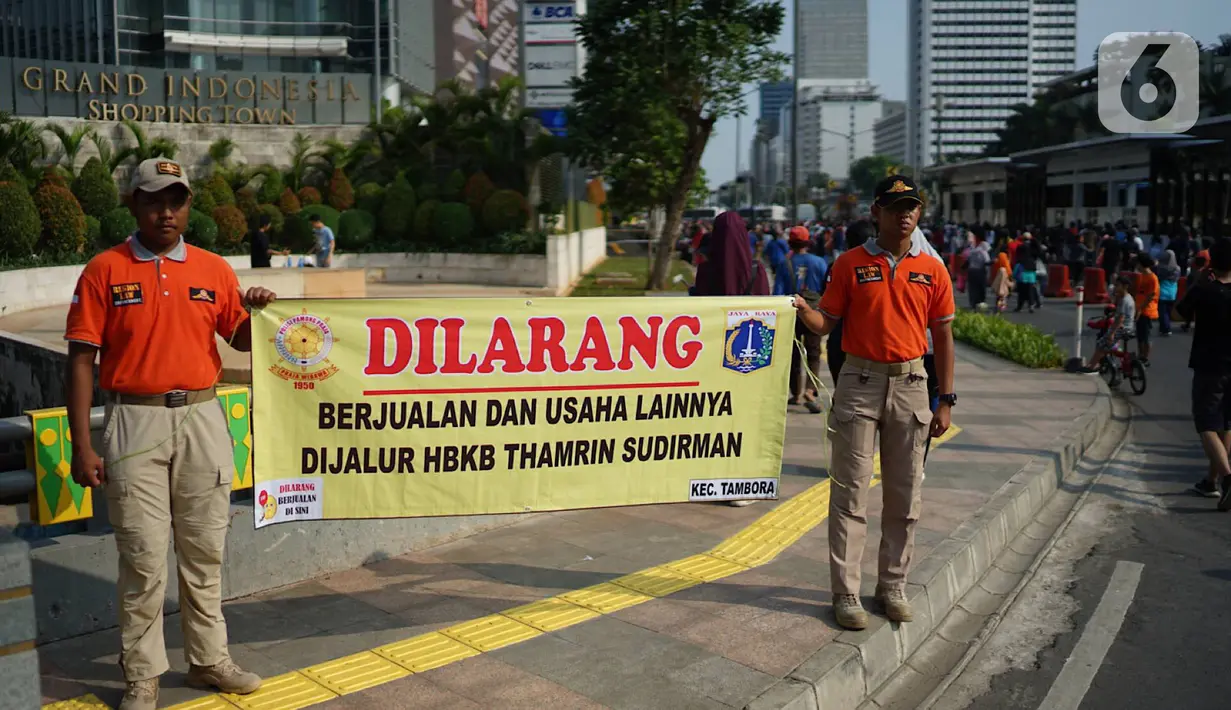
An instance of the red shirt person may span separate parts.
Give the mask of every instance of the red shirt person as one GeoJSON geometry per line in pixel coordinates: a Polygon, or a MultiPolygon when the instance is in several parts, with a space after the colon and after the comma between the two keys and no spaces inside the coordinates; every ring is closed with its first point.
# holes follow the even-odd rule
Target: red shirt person
{"type": "Polygon", "coordinates": [[[103,487],[119,555],[118,607],[121,636],[120,662],[127,686],[119,710],[153,710],[157,705],[159,676],[168,670],[162,615],[167,577],[167,548],[174,534],[188,682],[242,695],[256,691],[262,679],[239,668],[228,655],[226,623],[221,610],[221,570],[229,513],[234,441],[215,391],[222,369],[215,336],[220,335],[237,350],[251,350],[249,307],[261,307],[275,300],[273,292],[257,287],[243,291],[233,270],[223,258],[183,241],[193,195],[182,165],[162,158],[144,161],[136,168],[126,199],[139,227],[125,242],[94,257],[83,270],[72,298],[65,337],[69,342],[68,413],[73,440],[72,475],[81,486],[103,487]],[[99,361],[99,384],[107,397],[101,455],[92,448],[89,422],[96,356],[99,361]]]}

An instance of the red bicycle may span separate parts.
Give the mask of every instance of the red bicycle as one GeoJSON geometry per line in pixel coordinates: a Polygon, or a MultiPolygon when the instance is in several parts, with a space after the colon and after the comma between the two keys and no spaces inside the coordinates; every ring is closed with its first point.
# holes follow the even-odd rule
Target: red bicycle
{"type": "MultiPolygon", "coordinates": [[[[1106,381],[1109,387],[1115,388],[1126,378],[1134,394],[1140,396],[1147,390],[1147,377],[1144,365],[1136,354],[1131,352],[1128,347],[1128,337],[1117,337],[1111,348],[1098,365],[1100,374],[1106,381]]],[[[1087,326],[1098,332],[1100,341],[1104,339],[1114,320],[1113,315],[1114,309],[1108,308],[1102,318],[1095,318],[1088,321],[1087,326]]]]}

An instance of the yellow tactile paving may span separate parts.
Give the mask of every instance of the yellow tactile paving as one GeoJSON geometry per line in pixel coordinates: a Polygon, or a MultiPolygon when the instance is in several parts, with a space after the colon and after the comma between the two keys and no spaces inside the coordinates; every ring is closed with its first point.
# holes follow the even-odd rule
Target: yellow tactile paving
{"type": "Polygon", "coordinates": [[[773,544],[743,540],[732,538],[722,543],[711,550],[708,554],[722,559],[749,567],[754,567],[767,563],[776,557],[785,549],[784,545],[773,544]]]}
{"type": "Polygon", "coordinates": [[[302,671],[304,675],[328,689],[340,695],[352,693],[410,675],[409,670],[371,651],[367,651],[306,668],[302,671]]]}
{"type": "Polygon", "coordinates": [[[229,702],[222,695],[210,695],[183,702],[170,707],[166,710],[235,710],[237,706],[229,702]]]}
{"type": "Polygon", "coordinates": [[[544,632],[551,632],[589,620],[600,615],[599,613],[559,598],[549,598],[502,612],[502,614],[522,623],[544,632]]]}
{"type": "MultiPolygon", "coordinates": [[[[175,710],[227,710],[236,706],[245,710],[294,710],[409,675],[381,664],[384,659],[408,672],[422,672],[512,644],[670,594],[693,585],[684,579],[712,582],[768,562],[827,518],[831,484],[828,478],[785,501],[707,553],[696,555],[618,578],[614,583],[603,583],[423,635],[268,680],[260,691],[250,696],[219,694],[176,705],[175,710]]],[[[42,710],[111,710],[93,695],[43,705],[42,710]]],[[[942,445],[962,432],[954,425],[944,435],[933,440],[933,449],[942,445]]],[[[879,454],[874,457],[872,487],[881,484],[879,454]]]]}
{"type": "Polygon", "coordinates": [[[42,710],[111,710],[110,706],[100,700],[92,694],[88,694],[77,698],[59,701],[42,706],[42,710]]]}
{"type": "Polygon", "coordinates": [[[561,598],[603,614],[607,614],[624,608],[649,601],[654,597],[609,583],[601,584],[562,594],[561,598]]]}
{"type": "Polygon", "coordinates": [[[297,671],[266,679],[260,690],[252,694],[244,696],[223,693],[223,697],[243,710],[294,710],[336,698],[338,694],[333,692],[297,671]]]}
{"type": "Polygon", "coordinates": [[[612,583],[641,593],[656,597],[662,597],[702,583],[701,580],[664,567],[654,567],[634,573],[612,580],[612,583]]]}
{"type": "Polygon", "coordinates": [[[700,554],[662,565],[666,568],[706,582],[711,582],[747,570],[746,566],[706,554],[700,554]]]}
{"type": "Polygon", "coordinates": [[[477,650],[438,632],[432,632],[376,648],[372,651],[413,672],[419,673],[480,654],[477,650]]]}
{"type": "Polygon", "coordinates": [[[443,628],[441,633],[482,652],[490,651],[527,640],[543,633],[528,625],[505,616],[497,614],[443,628]]]}

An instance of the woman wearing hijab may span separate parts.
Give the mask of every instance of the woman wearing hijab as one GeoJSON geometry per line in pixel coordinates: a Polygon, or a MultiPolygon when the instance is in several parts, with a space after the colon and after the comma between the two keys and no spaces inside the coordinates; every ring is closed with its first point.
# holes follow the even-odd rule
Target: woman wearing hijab
{"type": "Polygon", "coordinates": [[[735,211],[727,211],[718,216],[708,240],[708,247],[705,260],[698,268],[695,285],[691,294],[697,296],[734,296],[749,295],[766,296],[770,295],[769,283],[764,266],[753,258],[744,221],[735,211]]]}
{"type": "MultiPolygon", "coordinates": [[[[745,222],[735,211],[726,211],[716,218],[712,232],[709,236],[705,259],[698,268],[694,287],[689,291],[692,296],[770,296],[769,281],[764,267],[759,261],[754,260],[745,222]]],[[[739,507],[750,505],[752,500],[729,501],[730,506],[739,507]]]]}
{"type": "Polygon", "coordinates": [[[1172,310],[1178,295],[1178,284],[1181,273],[1175,251],[1165,248],[1156,270],[1160,285],[1159,300],[1159,316],[1160,336],[1167,337],[1171,335],[1171,318],[1172,310]]]}
{"type": "Polygon", "coordinates": [[[1007,253],[1003,251],[998,254],[993,271],[992,290],[996,297],[996,305],[997,313],[1003,313],[1007,306],[1007,299],[1013,288],[1012,268],[1007,253]]]}

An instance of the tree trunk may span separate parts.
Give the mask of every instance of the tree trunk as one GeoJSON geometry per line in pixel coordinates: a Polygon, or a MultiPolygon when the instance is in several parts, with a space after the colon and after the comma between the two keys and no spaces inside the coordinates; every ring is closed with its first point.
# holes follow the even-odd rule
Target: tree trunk
{"type": "Polygon", "coordinates": [[[657,248],[646,288],[650,290],[666,290],[670,263],[675,251],[673,246],[680,235],[683,212],[686,208],[688,197],[696,181],[703,153],[714,124],[714,119],[702,119],[698,125],[690,127],[689,138],[682,155],[682,168],[675,184],[665,203],[665,220],[662,233],[658,237],[657,248]]]}

